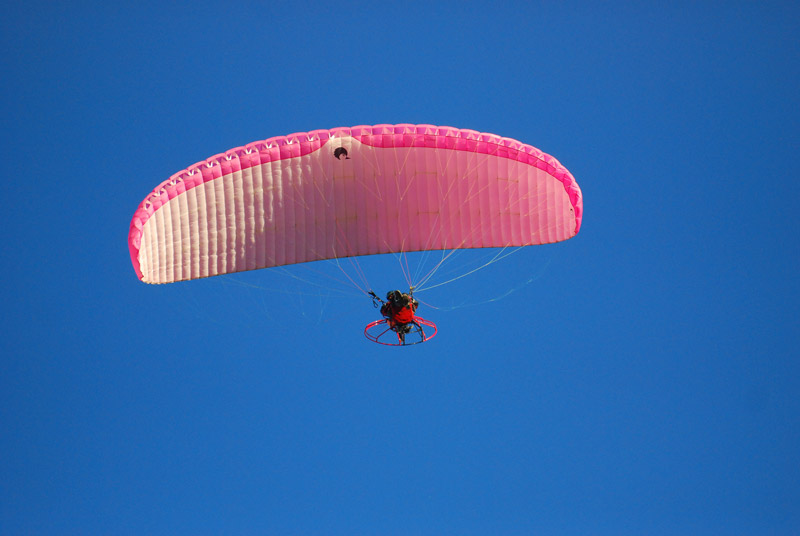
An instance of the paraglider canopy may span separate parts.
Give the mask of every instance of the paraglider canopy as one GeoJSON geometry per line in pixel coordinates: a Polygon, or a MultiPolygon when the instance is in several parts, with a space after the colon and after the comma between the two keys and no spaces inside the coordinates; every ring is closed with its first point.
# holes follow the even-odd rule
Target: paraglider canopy
{"type": "Polygon", "coordinates": [[[131,220],[128,243],[136,276],[147,283],[166,283],[242,271],[318,260],[387,253],[468,248],[509,247],[551,243],[570,238],[579,232],[582,216],[582,194],[572,175],[554,158],[533,147],[508,138],[468,130],[428,125],[378,125],[315,131],[261,140],[217,155],[173,175],[143,200],[131,220]]]}

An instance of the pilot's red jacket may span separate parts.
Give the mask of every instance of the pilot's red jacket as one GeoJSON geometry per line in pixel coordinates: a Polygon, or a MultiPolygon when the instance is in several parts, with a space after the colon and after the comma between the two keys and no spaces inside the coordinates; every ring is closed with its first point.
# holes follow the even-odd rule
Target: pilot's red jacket
{"type": "Polygon", "coordinates": [[[390,302],[387,302],[381,308],[381,314],[398,324],[406,324],[412,322],[414,319],[414,308],[412,303],[400,307],[396,306],[390,302]]]}

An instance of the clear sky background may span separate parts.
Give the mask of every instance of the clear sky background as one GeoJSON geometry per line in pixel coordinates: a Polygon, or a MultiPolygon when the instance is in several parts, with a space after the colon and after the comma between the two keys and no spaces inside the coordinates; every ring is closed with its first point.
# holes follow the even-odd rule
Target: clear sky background
{"type": "MultiPolygon", "coordinates": [[[[182,3],[163,2],[6,4],[0,26],[3,177],[2,332],[0,367],[0,534],[800,534],[800,294],[797,220],[800,100],[800,10],[795,2],[727,2],[515,2],[298,2],[182,3]],[[366,341],[361,330],[377,314],[366,297],[325,284],[336,267],[313,272],[271,270],[165,286],[144,285],[134,275],[127,248],[128,223],[139,202],[159,183],[188,165],[235,146],[295,131],[379,123],[426,123],[478,130],[518,139],[555,156],[574,174],[584,192],[583,230],[572,241],[528,249],[427,296],[420,313],[440,326],[436,339],[410,348],[385,348],[366,341]]],[[[361,264],[378,292],[404,283],[396,262],[370,258],[361,264]]]]}

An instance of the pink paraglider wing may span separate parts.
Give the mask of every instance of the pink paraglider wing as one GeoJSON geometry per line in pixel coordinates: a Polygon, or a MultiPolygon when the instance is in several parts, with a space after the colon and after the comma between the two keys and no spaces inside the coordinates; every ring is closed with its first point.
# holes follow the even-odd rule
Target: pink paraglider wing
{"type": "Polygon", "coordinates": [[[228,151],[181,171],[160,185],[140,204],[131,223],[128,239],[132,262],[139,278],[148,283],[163,283],[316,260],[361,255],[443,249],[518,246],[554,243],[577,235],[582,219],[582,194],[574,178],[556,159],[531,146],[506,138],[467,130],[426,125],[378,125],[315,131],[268,139],[228,151]]]}

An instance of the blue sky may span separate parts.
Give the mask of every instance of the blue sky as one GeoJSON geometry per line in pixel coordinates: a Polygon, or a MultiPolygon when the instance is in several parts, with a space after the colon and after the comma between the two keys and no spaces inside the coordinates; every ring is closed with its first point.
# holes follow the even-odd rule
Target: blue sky
{"type": "MultiPolygon", "coordinates": [[[[378,3],[129,3],[119,7],[87,2],[68,7],[51,3],[6,7],[1,27],[4,185],[0,402],[0,534],[795,534],[800,532],[800,409],[798,235],[792,211],[798,196],[800,9],[790,2],[692,2],[544,3],[410,2],[387,7],[378,3]],[[142,285],[133,273],[126,244],[129,221],[139,202],[161,181],[196,161],[255,140],[313,129],[380,123],[427,123],[473,129],[519,139],[555,156],[572,172],[583,189],[585,210],[581,233],[565,243],[528,249],[443,288],[429,301],[451,305],[509,295],[480,305],[419,310],[440,326],[435,340],[409,348],[382,348],[364,339],[362,329],[377,314],[365,297],[328,288],[332,268],[264,271],[165,286],[142,285]]],[[[368,259],[362,263],[377,290],[402,285],[402,275],[392,259],[368,259]]]]}

